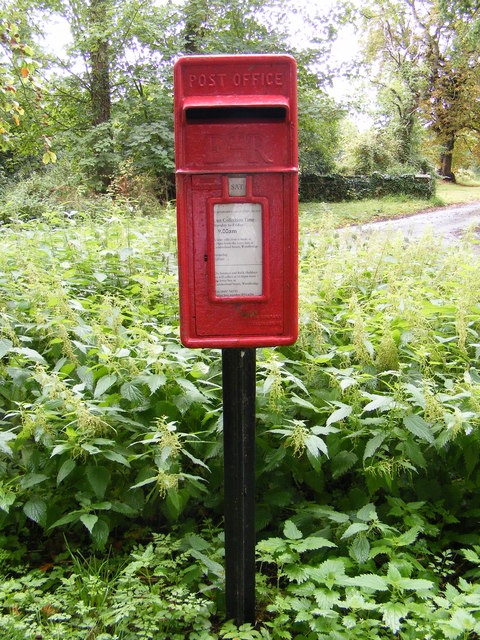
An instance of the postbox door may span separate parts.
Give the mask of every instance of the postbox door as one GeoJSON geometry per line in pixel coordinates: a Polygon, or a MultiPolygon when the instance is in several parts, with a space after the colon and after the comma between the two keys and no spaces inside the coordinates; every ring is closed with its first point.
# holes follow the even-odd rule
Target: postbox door
{"type": "Polygon", "coordinates": [[[195,332],[198,336],[217,336],[280,335],[284,333],[284,269],[285,263],[284,178],[282,174],[255,174],[244,178],[250,186],[245,196],[228,195],[225,188],[225,175],[191,175],[192,206],[194,293],[192,310],[194,314],[195,332]]]}

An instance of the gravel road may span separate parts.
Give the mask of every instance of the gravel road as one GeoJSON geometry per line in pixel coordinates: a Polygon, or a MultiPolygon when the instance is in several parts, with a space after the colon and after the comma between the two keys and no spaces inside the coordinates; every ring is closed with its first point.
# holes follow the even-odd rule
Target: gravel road
{"type": "Polygon", "coordinates": [[[350,227],[351,231],[372,232],[380,231],[391,232],[401,231],[408,238],[415,238],[421,236],[425,231],[432,229],[437,236],[441,236],[446,243],[452,243],[460,240],[464,232],[472,229],[480,244],[480,202],[466,204],[444,207],[427,211],[403,218],[365,224],[354,228],[350,227]]]}

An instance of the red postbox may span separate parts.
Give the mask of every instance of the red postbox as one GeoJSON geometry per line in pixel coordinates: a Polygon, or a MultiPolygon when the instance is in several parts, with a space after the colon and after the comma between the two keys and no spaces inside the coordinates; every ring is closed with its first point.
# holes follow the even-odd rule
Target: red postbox
{"type": "Polygon", "coordinates": [[[285,55],[237,55],[233,56],[189,56],[179,59],[174,68],[175,126],[179,281],[181,339],[184,346],[222,348],[285,345],[295,342],[297,335],[298,172],[297,145],[296,63],[292,57],[285,55]]]}

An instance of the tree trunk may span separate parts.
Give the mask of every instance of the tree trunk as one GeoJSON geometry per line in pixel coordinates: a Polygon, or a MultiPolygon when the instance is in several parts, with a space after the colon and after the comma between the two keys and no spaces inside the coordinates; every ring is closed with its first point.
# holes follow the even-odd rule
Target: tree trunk
{"type": "Polygon", "coordinates": [[[438,173],[441,177],[447,178],[455,182],[455,176],[452,170],[452,161],[455,139],[455,133],[450,133],[446,142],[444,150],[440,156],[440,165],[438,173]]]}
{"type": "MultiPolygon", "coordinates": [[[[90,28],[99,35],[92,38],[90,50],[91,76],[91,84],[90,89],[92,113],[92,123],[95,128],[110,122],[111,114],[111,92],[109,66],[109,50],[108,37],[102,33],[107,23],[107,14],[108,0],[91,0],[90,7],[90,28]]],[[[112,167],[111,162],[107,156],[111,155],[107,152],[97,156],[97,175],[104,188],[107,188],[111,181],[112,167]]],[[[99,145],[104,149],[112,142],[110,130],[103,127],[98,129],[99,145]],[[102,137],[102,143],[99,142],[102,137]]]]}

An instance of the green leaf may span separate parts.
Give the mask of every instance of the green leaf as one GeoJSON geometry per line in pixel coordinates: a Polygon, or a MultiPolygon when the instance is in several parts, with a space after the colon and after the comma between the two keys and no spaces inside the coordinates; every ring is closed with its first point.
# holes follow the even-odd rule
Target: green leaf
{"type": "Polygon", "coordinates": [[[351,406],[340,403],[336,403],[341,406],[329,416],[326,423],[326,426],[330,426],[332,424],[343,420],[347,417],[352,413],[353,407],[351,406]]]}
{"type": "Polygon", "coordinates": [[[419,534],[419,527],[413,527],[407,531],[399,536],[395,538],[394,542],[396,547],[405,546],[409,546],[413,544],[416,540],[419,534]]]}
{"type": "Polygon", "coordinates": [[[394,399],[389,396],[383,396],[366,393],[364,393],[365,396],[371,398],[371,401],[363,408],[363,412],[369,412],[377,410],[385,411],[390,409],[394,403],[394,399]]]}
{"type": "Polygon", "coordinates": [[[224,578],[224,569],[222,565],[211,559],[200,551],[195,549],[191,549],[190,554],[196,559],[201,561],[205,568],[216,576],[220,578],[224,578]]]}
{"type": "Polygon", "coordinates": [[[140,488],[149,484],[151,484],[157,481],[157,476],[153,476],[153,477],[148,478],[141,481],[131,486],[130,489],[135,489],[140,488]]]}
{"type": "Polygon", "coordinates": [[[15,493],[11,492],[0,487],[0,509],[8,513],[11,506],[15,503],[16,497],[15,493]]]}
{"type": "Polygon", "coordinates": [[[200,403],[209,402],[208,398],[202,393],[201,393],[193,383],[183,378],[177,378],[176,381],[188,395],[191,402],[195,402],[200,403]]]}
{"type": "Polygon", "coordinates": [[[342,536],[341,539],[346,539],[360,532],[368,531],[369,527],[364,523],[352,523],[347,529],[342,536]]]}
{"type": "Polygon", "coordinates": [[[114,462],[116,462],[130,468],[130,464],[128,460],[121,454],[115,451],[111,450],[105,450],[101,452],[105,458],[114,462]]]}
{"type": "Polygon", "coordinates": [[[79,378],[84,383],[86,388],[93,391],[94,383],[94,378],[93,371],[87,367],[83,366],[77,366],[76,370],[79,378]]]}
{"type": "Polygon", "coordinates": [[[45,524],[47,509],[47,505],[41,498],[35,497],[30,500],[24,505],[23,510],[25,514],[28,518],[41,525],[45,524]]]}
{"type": "Polygon", "coordinates": [[[165,385],[167,381],[166,375],[162,374],[155,374],[153,375],[145,376],[145,381],[148,386],[150,390],[151,394],[154,394],[160,387],[165,385]]]}
{"type": "Polygon", "coordinates": [[[368,503],[358,510],[357,514],[357,518],[365,522],[370,522],[374,520],[378,520],[377,513],[374,504],[368,503]]]}
{"type": "Polygon", "coordinates": [[[14,347],[11,351],[25,356],[28,359],[38,363],[46,365],[47,363],[45,359],[36,350],[26,347],[20,348],[14,347]]]}
{"type": "Polygon", "coordinates": [[[340,452],[332,458],[332,473],[334,478],[336,479],[340,477],[350,470],[357,461],[357,455],[352,451],[344,451],[340,451],[340,452]]]}
{"type": "Polygon", "coordinates": [[[400,630],[401,626],[400,621],[409,614],[409,609],[405,604],[398,602],[388,602],[380,606],[380,610],[383,614],[382,617],[385,625],[395,634],[400,630]]]}
{"type": "Polygon", "coordinates": [[[404,417],[403,422],[405,427],[414,435],[430,443],[430,444],[434,444],[434,437],[431,431],[429,424],[420,416],[416,414],[411,414],[404,417]]]}
{"type": "Polygon", "coordinates": [[[94,525],[91,532],[92,538],[96,547],[101,550],[104,548],[109,536],[109,526],[107,522],[103,519],[99,519],[94,525]]]}
{"type": "Polygon", "coordinates": [[[10,340],[6,338],[0,338],[0,358],[1,358],[11,351],[13,347],[13,342],[10,340]]]}
{"type": "Polygon", "coordinates": [[[28,489],[43,482],[48,479],[49,475],[41,474],[30,473],[22,477],[20,483],[20,487],[24,490],[28,489]]]}
{"type": "Polygon", "coordinates": [[[144,396],[142,390],[135,383],[131,382],[125,382],[121,387],[120,392],[122,397],[136,404],[140,403],[144,400],[144,396]]]}
{"type": "Polygon", "coordinates": [[[362,535],[358,535],[354,540],[350,548],[350,555],[358,564],[362,564],[366,563],[369,558],[370,548],[370,544],[366,536],[362,535]]]}
{"type": "Polygon", "coordinates": [[[317,550],[323,548],[335,548],[338,546],[331,541],[325,538],[318,536],[308,536],[310,537],[300,540],[295,545],[295,550],[301,553],[308,551],[317,550]]]}
{"type": "Polygon", "coordinates": [[[379,575],[373,574],[360,574],[360,575],[353,577],[349,579],[349,585],[373,590],[374,591],[388,591],[388,584],[385,578],[379,575]]]}
{"type": "Polygon", "coordinates": [[[52,524],[49,528],[50,529],[67,524],[69,524],[78,520],[79,520],[79,516],[83,514],[83,510],[77,510],[67,514],[63,516],[52,524]]]}
{"type": "Polygon", "coordinates": [[[328,449],[326,443],[322,439],[315,435],[309,435],[304,439],[304,443],[308,451],[315,459],[319,458],[322,452],[328,459],[328,449]]]}
{"type": "Polygon", "coordinates": [[[407,590],[422,591],[429,590],[433,589],[434,585],[431,581],[424,579],[414,579],[402,577],[398,582],[397,585],[400,589],[407,590]]]}
{"type": "Polygon", "coordinates": [[[291,398],[291,402],[301,407],[312,411],[316,413],[320,412],[319,411],[317,407],[310,402],[306,400],[301,398],[295,394],[292,394],[291,398]]]}
{"type": "Polygon", "coordinates": [[[76,465],[75,461],[72,459],[66,459],[61,466],[58,472],[57,477],[57,486],[60,485],[63,480],[75,469],[76,465]]]}
{"type": "Polygon", "coordinates": [[[386,434],[378,434],[372,438],[366,443],[363,459],[364,461],[370,457],[374,455],[374,454],[384,442],[386,438],[386,434]]]}
{"type": "Polygon", "coordinates": [[[13,452],[11,448],[7,443],[16,439],[17,435],[9,431],[0,431],[0,451],[4,453],[11,458],[13,456],[13,452]]]}
{"type": "Polygon", "coordinates": [[[98,521],[98,516],[94,514],[85,514],[81,516],[80,515],[80,520],[85,526],[92,535],[93,528],[98,521]]]}
{"type": "Polygon", "coordinates": [[[111,386],[115,384],[117,377],[115,374],[103,376],[98,380],[93,397],[97,398],[104,394],[111,386]]]}
{"type": "Polygon", "coordinates": [[[98,499],[102,499],[104,497],[110,478],[110,473],[108,469],[102,466],[89,466],[86,470],[87,478],[98,499]]]}
{"type": "Polygon", "coordinates": [[[291,540],[298,540],[304,536],[301,532],[291,520],[287,520],[285,523],[283,532],[285,537],[291,540]]]}

